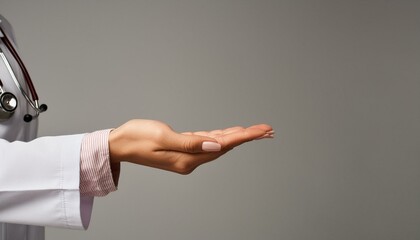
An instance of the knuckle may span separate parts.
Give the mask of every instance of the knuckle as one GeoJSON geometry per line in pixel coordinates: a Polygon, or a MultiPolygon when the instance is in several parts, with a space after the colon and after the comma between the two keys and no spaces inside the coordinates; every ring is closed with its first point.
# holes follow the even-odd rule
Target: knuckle
{"type": "Polygon", "coordinates": [[[194,145],[192,141],[189,141],[187,140],[183,142],[182,146],[186,153],[187,152],[194,152],[194,145]]]}
{"type": "Polygon", "coordinates": [[[154,128],[153,133],[155,138],[158,142],[162,142],[165,138],[165,134],[166,136],[164,129],[160,128],[154,128]]]}
{"type": "Polygon", "coordinates": [[[196,167],[192,164],[188,162],[184,161],[180,161],[176,163],[174,169],[175,172],[182,175],[187,175],[193,172],[196,167]]]}
{"type": "Polygon", "coordinates": [[[225,139],[224,137],[216,137],[217,142],[222,146],[222,149],[229,147],[228,143],[225,139]]]}

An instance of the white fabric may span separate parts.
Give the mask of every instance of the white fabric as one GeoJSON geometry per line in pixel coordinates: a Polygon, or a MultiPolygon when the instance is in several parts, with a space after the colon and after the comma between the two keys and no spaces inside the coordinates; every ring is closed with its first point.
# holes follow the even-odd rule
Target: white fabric
{"type": "MultiPolygon", "coordinates": [[[[79,177],[80,147],[83,135],[74,135],[70,136],[50,137],[39,138],[28,143],[15,141],[11,143],[0,139],[0,221],[14,223],[72,228],[87,228],[87,221],[83,227],[81,212],[81,200],[79,190],[79,177]]],[[[87,198],[82,204],[91,205],[91,199],[87,198]]]]}
{"type": "MultiPolygon", "coordinates": [[[[28,113],[34,114],[24,98],[12,80],[2,61],[0,61],[0,78],[3,83],[4,90],[13,93],[18,99],[19,104],[17,109],[10,119],[0,122],[0,222],[5,222],[0,224],[0,240],[12,240],[16,239],[35,240],[44,239],[44,231],[42,227],[31,226],[22,224],[27,224],[41,226],[51,226],[80,229],[86,229],[90,220],[93,202],[93,197],[81,197],[79,192],[80,148],[83,135],[77,135],[54,137],[45,137],[33,140],[37,133],[38,120],[35,119],[29,123],[23,122],[23,116],[28,113]]],[[[22,74],[17,64],[1,41],[0,45],[13,68],[17,78],[22,79],[22,74]]],[[[10,24],[0,15],[0,23],[10,40],[15,41],[10,24]]]]}

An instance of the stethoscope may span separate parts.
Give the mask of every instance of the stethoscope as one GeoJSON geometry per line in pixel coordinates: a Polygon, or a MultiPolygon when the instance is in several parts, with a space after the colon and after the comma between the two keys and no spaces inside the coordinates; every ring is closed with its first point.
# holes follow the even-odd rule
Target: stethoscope
{"type": "MultiPolygon", "coordinates": [[[[39,105],[39,99],[37,93],[33,84],[30,76],[26,68],[13,45],[3,30],[0,25],[0,38],[18,64],[23,74],[23,76],[31,94],[32,100],[28,95],[22,86],[19,82],[9,62],[4,53],[3,49],[0,46],[0,57],[7,69],[11,77],[15,84],[27,101],[30,106],[34,109],[36,115],[25,114],[23,119],[25,122],[29,122],[38,117],[40,113],[47,111],[47,105],[43,104],[39,105]]],[[[16,109],[18,105],[18,101],[15,95],[11,93],[4,90],[2,82],[0,78],[0,122],[8,119],[12,116],[16,109]]]]}

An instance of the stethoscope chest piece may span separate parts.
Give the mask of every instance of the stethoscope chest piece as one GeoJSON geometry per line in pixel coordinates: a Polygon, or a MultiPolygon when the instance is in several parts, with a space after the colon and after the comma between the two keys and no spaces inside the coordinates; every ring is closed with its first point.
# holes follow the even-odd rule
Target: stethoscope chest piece
{"type": "Polygon", "coordinates": [[[17,101],[16,97],[12,93],[6,92],[0,96],[0,100],[1,108],[5,111],[9,112],[13,112],[17,107],[17,101]]]}
{"type": "MultiPolygon", "coordinates": [[[[15,111],[17,107],[18,103],[17,99],[15,95],[9,92],[4,92],[4,91],[0,85],[0,121],[3,121],[8,119],[12,116],[15,111]]],[[[1,79],[0,81],[1,83],[1,79]]]]}

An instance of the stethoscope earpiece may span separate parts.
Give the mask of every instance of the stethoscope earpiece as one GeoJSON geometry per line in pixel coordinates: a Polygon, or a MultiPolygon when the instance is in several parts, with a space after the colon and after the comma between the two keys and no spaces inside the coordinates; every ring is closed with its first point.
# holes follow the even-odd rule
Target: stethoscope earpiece
{"type": "Polygon", "coordinates": [[[27,122],[27,123],[32,121],[33,117],[33,116],[29,114],[25,114],[24,117],[24,121],[27,122]]]}
{"type": "MultiPolygon", "coordinates": [[[[41,111],[37,114],[39,115],[39,113],[45,112],[48,108],[46,104],[41,104],[38,109],[41,111]]],[[[24,121],[27,122],[31,122],[33,118],[33,116],[29,114],[25,114],[24,117],[24,121]]]]}
{"type": "Polygon", "coordinates": [[[39,108],[40,111],[43,112],[47,111],[48,107],[46,104],[41,104],[39,108]]]}

